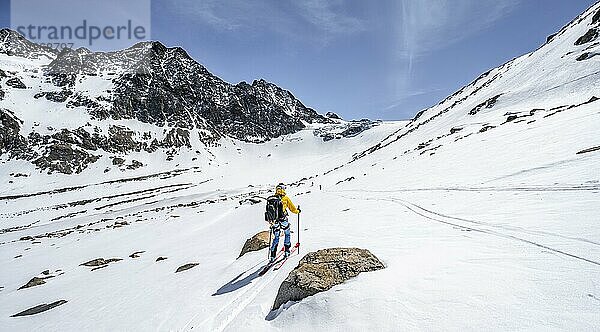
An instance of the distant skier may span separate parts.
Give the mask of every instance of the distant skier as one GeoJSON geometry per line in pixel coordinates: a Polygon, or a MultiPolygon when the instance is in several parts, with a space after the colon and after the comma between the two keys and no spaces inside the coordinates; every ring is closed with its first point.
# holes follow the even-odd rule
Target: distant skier
{"type": "Polygon", "coordinates": [[[290,255],[291,242],[290,235],[290,224],[288,220],[288,210],[295,214],[300,213],[300,209],[297,209],[285,192],[286,187],[282,182],[276,186],[276,190],[275,194],[267,199],[267,210],[265,213],[265,218],[271,225],[271,231],[274,236],[274,238],[270,248],[270,259],[272,263],[276,256],[278,244],[279,242],[280,232],[283,231],[285,235],[284,243],[285,253],[286,257],[290,255]]]}

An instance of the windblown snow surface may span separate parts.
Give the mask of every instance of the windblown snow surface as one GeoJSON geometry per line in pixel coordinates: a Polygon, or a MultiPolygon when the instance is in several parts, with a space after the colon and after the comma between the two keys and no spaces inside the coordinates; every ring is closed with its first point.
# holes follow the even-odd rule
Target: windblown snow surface
{"type": "MultiPolygon", "coordinates": [[[[26,162],[2,160],[0,208],[0,331],[119,331],[123,330],[264,331],[529,330],[600,330],[600,100],[600,60],[597,41],[574,46],[575,41],[590,29],[598,4],[569,24],[543,47],[492,70],[412,121],[385,122],[357,136],[325,142],[312,134],[312,128],[258,145],[225,139],[211,150],[215,158],[193,162],[183,153],[170,162],[143,153],[135,157],[149,166],[123,173],[120,179],[107,179],[102,172],[105,165],[93,166],[78,175],[45,175],[26,162]],[[363,274],[331,289],[285,306],[275,313],[270,310],[281,282],[307,252],[330,247],[358,247],[368,249],[385,263],[386,269],[363,274]],[[245,240],[265,228],[262,204],[247,204],[244,199],[255,196],[266,197],[279,181],[290,184],[287,191],[293,201],[301,206],[301,251],[280,269],[257,278],[257,272],[265,263],[266,249],[237,258],[245,240]],[[9,317],[30,307],[60,300],[69,302],[43,313],[22,317],[9,317]],[[99,257],[123,259],[95,271],[80,264],[99,257]],[[43,285],[17,290],[46,269],[51,276],[43,285]],[[200,265],[178,274],[175,270],[188,262],[200,265]],[[27,177],[10,178],[9,173],[24,173],[27,177]],[[128,256],[143,250],[136,259],[128,256]],[[587,52],[586,60],[576,59],[587,52]]],[[[292,237],[299,235],[294,215],[292,237]]]]}

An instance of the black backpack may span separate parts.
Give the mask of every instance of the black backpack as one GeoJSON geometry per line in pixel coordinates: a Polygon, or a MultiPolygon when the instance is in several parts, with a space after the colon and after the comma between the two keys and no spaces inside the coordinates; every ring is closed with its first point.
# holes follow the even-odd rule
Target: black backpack
{"type": "Polygon", "coordinates": [[[266,208],[265,215],[265,221],[274,222],[279,220],[285,218],[283,208],[283,204],[280,195],[274,195],[267,198],[266,208]]]}

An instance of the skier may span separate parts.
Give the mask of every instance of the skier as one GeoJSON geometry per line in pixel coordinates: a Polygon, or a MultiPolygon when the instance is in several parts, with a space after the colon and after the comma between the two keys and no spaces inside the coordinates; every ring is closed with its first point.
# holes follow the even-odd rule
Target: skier
{"type": "Polygon", "coordinates": [[[271,231],[273,232],[274,238],[270,248],[270,261],[273,262],[276,256],[280,233],[283,229],[285,236],[284,242],[285,254],[287,258],[290,254],[291,243],[290,236],[290,224],[288,220],[288,210],[295,214],[300,213],[300,209],[297,209],[285,192],[286,187],[282,182],[276,186],[276,191],[275,196],[279,198],[282,204],[282,215],[278,216],[277,220],[271,221],[271,231]]]}

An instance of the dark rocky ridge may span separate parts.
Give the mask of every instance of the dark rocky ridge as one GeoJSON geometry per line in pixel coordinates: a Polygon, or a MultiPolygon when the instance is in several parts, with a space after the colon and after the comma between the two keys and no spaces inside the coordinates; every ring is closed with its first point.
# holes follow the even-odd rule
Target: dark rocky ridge
{"type": "Polygon", "coordinates": [[[232,85],[211,74],[206,68],[194,60],[182,48],[168,48],[158,42],[143,42],[121,51],[104,53],[100,52],[93,53],[85,49],[71,50],[65,49],[49,64],[46,73],[57,86],[70,88],[76,85],[78,75],[93,75],[113,74],[114,91],[112,91],[111,108],[98,107],[98,100],[89,100],[90,112],[98,119],[136,119],[144,123],[188,129],[198,128],[207,130],[217,139],[224,135],[243,141],[262,142],[286,134],[293,133],[305,127],[300,121],[329,123],[329,119],[306,107],[289,92],[263,80],[256,80],[251,85],[244,82],[232,85]]]}

